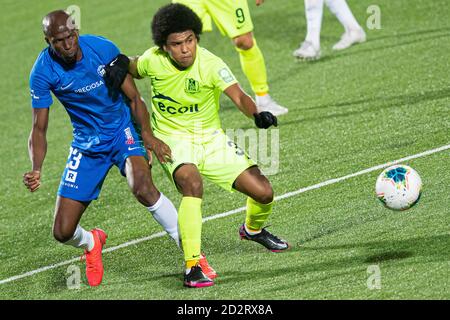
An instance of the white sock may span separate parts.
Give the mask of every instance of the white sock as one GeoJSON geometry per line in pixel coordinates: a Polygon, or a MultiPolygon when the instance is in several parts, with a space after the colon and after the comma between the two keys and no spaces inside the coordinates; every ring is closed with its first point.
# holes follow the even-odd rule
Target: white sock
{"type": "Polygon", "coordinates": [[[156,203],[152,206],[147,208],[152,214],[154,218],[164,229],[180,248],[180,244],[178,228],[178,218],[177,211],[175,207],[171,201],[160,192],[160,197],[156,203]]]}
{"type": "Polygon", "coordinates": [[[321,27],[323,12],[323,0],[305,0],[305,11],[307,23],[307,34],[305,40],[312,43],[314,48],[319,49],[320,47],[320,35],[321,27]]]}
{"type": "Polygon", "coordinates": [[[263,105],[269,103],[271,99],[270,95],[268,93],[262,96],[256,95],[255,96],[255,103],[258,105],[263,105]]]}
{"type": "Polygon", "coordinates": [[[79,224],[76,229],[72,238],[63,244],[74,246],[72,247],[74,247],[86,249],[88,251],[92,250],[94,246],[94,241],[93,234],[83,229],[79,224]]]}
{"type": "Polygon", "coordinates": [[[244,224],[245,232],[246,230],[247,234],[251,235],[255,235],[261,233],[261,229],[260,231],[251,231],[247,228],[246,224],[244,224]]]}
{"type": "Polygon", "coordinates": [[[332,13],[333,13],[344,27],[346,32],[353,30],[358,30],[362,28],[358,23],[345,0],[325,0],[327,5],[332,13]]]}

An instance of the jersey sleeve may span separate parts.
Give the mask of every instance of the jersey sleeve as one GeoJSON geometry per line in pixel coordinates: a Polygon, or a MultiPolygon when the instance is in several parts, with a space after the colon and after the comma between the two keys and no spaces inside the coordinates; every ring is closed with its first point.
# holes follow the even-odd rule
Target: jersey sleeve
{"type": "Polygon", "coordinates": [[[51,94],[51,85],[49,77],[43,72],[37,69],[36,64],[31,73],[29,82],[31,99],[32,104],[32,108],[48,108],[52,105],[53,101],[51,94]]]}
{"type": "Polygon", "coordinates": [[[217,58],[212,61],[211,60],[209,73],[211,74],[211,82],[214,87],[218,88],[222,91],[226,90],[230,86],[234,84],[239,83],[238,82],[229,67],[221,59],[217,58]]]}
{"type": "Polygon", "coordinates": [[[151,59],[153,54],[153,50],[152,49],[148,49],[148,50],[144,52],[144,54],[139,57],[137,61],[137,71],[139,76],[141,77],[150,76],[151,59]]]}

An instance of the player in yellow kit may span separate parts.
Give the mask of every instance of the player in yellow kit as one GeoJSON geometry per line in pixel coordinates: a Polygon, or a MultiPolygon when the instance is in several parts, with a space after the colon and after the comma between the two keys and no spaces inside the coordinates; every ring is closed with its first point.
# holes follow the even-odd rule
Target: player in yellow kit
{"type": "MultiPolygon", "coordinates": [[[[259,111],[268,111],[277,116],[288,113],[288,109],[280,105],[270,97],[265,63],[263,55],[254,37],[253,32],[254,27],[252,21],[247,0],[172,0],[173,3],[181,3],[191,8],[200,18],[203,24],[203,31],[212,31],[212,20],[222,34],[232,39],[239,56],[242,69],[248,80],[255,95],[255,100],[259,111]]],[[[262,4],[265,0],[255,0],[258,6],[262,4]]]]}
{"type": "Polygon", "coordinates": [[[199,261],[201,254],[201,237],[202,219],[201,206],[203,194],[202,176],[229,191],[236,190],[248,195],[246,219],[239,229],[240,238],[258,242],[273,252],[285,251],[289,247],[286,241],[280,239],[268,232],[263,226],[272,211],[273,201],[273,191],[270,183],[252,160],[227,137],[221,128],[219,113],[219,97],[223,91],[245,115],[254,119],[257,126],[266,129],[272,125],[277,125],[277,119],[269,112],[258,112],[255,103],[240,87],[228,66],[219,58],[205,49],[198,46],[198,41],[202,28],[201,21],[192,10],[181,4],[171,4],[161,8],[154,16],[152,24],[152,34],[156,46],[149,49],[141,56],[132,59],[128,70],[135,78],[150,77],[152,89],[152,111],[151,122],[154,135],[167,145],[147,146],[155,152],[165,171],[183,196],[179,209],[179,230],[186,263],[184,285],[190,287],[203,287],[213,285],[213,281],[203,273],[199,261]]]}

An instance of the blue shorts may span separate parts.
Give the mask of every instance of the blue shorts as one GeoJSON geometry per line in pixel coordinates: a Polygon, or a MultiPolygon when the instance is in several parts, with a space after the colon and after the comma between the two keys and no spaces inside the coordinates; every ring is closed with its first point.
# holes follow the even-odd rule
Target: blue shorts
{"type": "Polygon", "coordinates": [[[98,198],[102,185],[111,167],[116,164],[122,175],[125,176],[125,167],[126,159],[131,156],[142,156],[146,157],[146,152],[138,135],[132,125],[120,131],[109,147],[104,151],[98,153],[84,152],[71,146],[65,170],[62,175],[60,184],[57,195],[79,201],[90,201],[98,198]]]}

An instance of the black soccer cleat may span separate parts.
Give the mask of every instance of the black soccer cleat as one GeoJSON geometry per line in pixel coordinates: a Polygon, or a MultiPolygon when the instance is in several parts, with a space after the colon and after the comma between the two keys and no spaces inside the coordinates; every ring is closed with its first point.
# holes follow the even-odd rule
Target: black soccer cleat
{"type": "Polygon", "coordinates": [[[214,282],[204,274],[199,264],[198,264],[191,268],[191,269],[189,273],[184,275],[184,286],[192,288],[197,288],[206,287],[214,285],[214,282]]]}
{"type": "Polygon", "coordinates": [[[255,235],[249,235],[245,229],[244,225],[243,223],[239,229],[239,233],[241,240],[243,239],[258,242],[269,250],[273,252],[281,252],[289,249],[289,244],[284,240],[280,239],[269,232],[264,227],[261,232],[255,235]]]}

